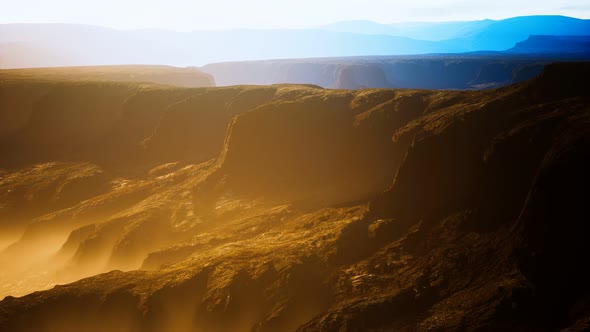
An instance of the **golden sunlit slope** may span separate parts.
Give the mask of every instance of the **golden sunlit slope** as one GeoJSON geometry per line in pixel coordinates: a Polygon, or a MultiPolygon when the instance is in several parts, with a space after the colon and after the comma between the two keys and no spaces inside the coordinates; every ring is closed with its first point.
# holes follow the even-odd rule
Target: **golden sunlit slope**
{"type": "Polygon", "coordinates": [[[17,69],[0,69],[0,80],[5,81],[77,81],[110,81],[133,82],[147,82],[185,87],[210,87],[215,85],[212,76],[197,69],[192,67],[184,68],[159,65],[114,65],[110,66],[90,66],[68,67],[29,68],[17,69]]]}
{"type": "Polygon", "coordinates": [[[584,84],[590,72],[588,64],[550,65],[539,78],[523,84],[490,91],[326,90],[313,86],[245,86],[191,89],[132,83],[3,81],[2,115],[18,120],[0,137],[0,228],[5,248],[0,254],[0,294],[19,296],[41,289],[51,289],[17,298],[8,295],[0,304],[0,331],[214,331],[503,330],[529,330],[584,329],[590,316],[588,275],[582,264],[590,255],[585,209],[590,141],[589,99],[584,84]]]}

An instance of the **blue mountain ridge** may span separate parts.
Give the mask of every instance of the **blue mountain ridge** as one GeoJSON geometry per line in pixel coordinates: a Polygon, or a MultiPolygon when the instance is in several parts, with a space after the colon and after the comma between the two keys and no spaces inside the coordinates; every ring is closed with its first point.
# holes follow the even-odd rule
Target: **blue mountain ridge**
{"type": "MultiPolygon", "coordinates": [[[[179,66],[199,66],[209,63],[232,61],[332,57],[409,55],[416,54],[435,54],[508,50],[532,35],[579,36],[590,35],[590,20],[559,16],[527,16],[494,21],[490,20],[463,22],[419,23],[408,23],[389,25],[361,21],[338,23],[334,25],[312,29],[254,30],[231,30],[180,32],[148,29],[142,30],[119,30],[95,26],[68,24],[0,24],[0,68],[130,64],[161,64],[179,66]]],[[[547,53],[547,47],[560,47],[561,43],[541,46],[542,53],[547,53]]],[[[536,53],[535,48],[528,48],[527,52],[536,53]]]]}

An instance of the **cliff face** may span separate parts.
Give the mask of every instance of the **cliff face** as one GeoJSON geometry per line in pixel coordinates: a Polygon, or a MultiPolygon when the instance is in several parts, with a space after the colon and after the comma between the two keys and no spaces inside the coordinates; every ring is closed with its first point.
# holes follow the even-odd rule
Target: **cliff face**
{"type": "Polygon", "coordinates": [[[3,156],[0,174],[0,227],[5,245],[0,260],[7,268],[0,277],[2,295],[21,295],[85,277],[92,277],[17,298],[9,296],[0,302],[0,331],[96,330],[145,331],[424,330],[554,330],[568,327],[578,331],[588,327],[588,275],[582,263],[590,254],[584,213],[590,136],[589,102],[584,83],[590,72],[588,64],[549,65],[539,78],[518,85],[487,91],[325,90],[316,86],[246,86],[184,89],[142,84],[2,81],[2,91],[12,91],[0,113],[15,119],[25,113],[0,139],[3,156]]]}
{"type": "MultiPolygon", "coordinates": [[[[221,63],[208,64],[200,69],[214,77],[218,85],[295,83],[300,84],[315,84],[326,88],[347,89],[379,88],[442,89],[476,89],[495,88],[521,82],[537,76],[542,70],[544,65],[557,60],[560,56],[550,58],[539,56],[518,56],[514,54],[488,55],[484,54],[409,56],[388,56],[279,60],[221,63]]],[[[588,58],[587,52],[579,54],[579,58],[588,58]]]]}

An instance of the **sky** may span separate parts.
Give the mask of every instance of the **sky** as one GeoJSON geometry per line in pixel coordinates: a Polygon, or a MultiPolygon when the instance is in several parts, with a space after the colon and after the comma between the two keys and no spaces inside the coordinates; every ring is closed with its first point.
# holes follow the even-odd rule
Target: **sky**
{"type": "Polygon", "coordinates": [[[247,28],[295,28],[314,27],[336,22],[350,20],[369,20],[383,23],[425,21],[452,21],[486,19],[485,18],[498,19],[526,15],[563,15],[581,18],[590,18],[590,0],[388,0],[212,0],[208,1],[192,0],[104,0],[97,1],[81,0],[0,0],[0,23],[78,23],[104,26],[121,29],[133,29],[156,28],[181,31],[247,28]]]}

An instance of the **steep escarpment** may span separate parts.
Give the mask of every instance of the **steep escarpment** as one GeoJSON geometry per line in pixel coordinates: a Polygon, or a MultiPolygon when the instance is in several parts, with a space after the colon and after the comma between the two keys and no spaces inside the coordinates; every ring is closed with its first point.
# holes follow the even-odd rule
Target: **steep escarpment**
{"type": "MultiPolygon", "coordinates": [[[[19,265],[0,275],[3,294],[20,295],[58,283],[69,283],[20,297],[6,297],[0,304],[0,331],[101,330],[141,331],[428,330],[584,330],[589,319],[587,275],[581,263],[589,254],[584,208],[590,128],[589,101],[583,85],[590,70],[587,64],[551,65],[537,79],[513,86],[487,91],[325,90],[315,86],[276,86],[211,89],[173,89],[150,85],[126,100],[139,107],[123,123],[110,107],[104,116],[115,122],[107,132],[137,123],[131,134],[117,137],[142,152],[123,163],[105,163],[93,153],[71,155],[67,163],[53,155],[47,172],[28,163],[50,163],[45,154],[16,168],[2,168],[4,190],[27,187],[10,198],[13,214],[27,206],[36,213],[19,216],[25,234],[0,254],[4,267],[12,257],[26,257],[19,265]],[[83,182],[96,177],[98,184],[79,198],[72,174],[79,172],[83,182]],[[41,173],[71,188],[62,195],[58,185],[40,180],[41,173]],[[31,190],[37,182],[43,195],[31,190]],[[14,280],[26,280],[26,289],[14,280]]],[[[113,103],[121,98],[116,94],[104,98],[113,103]]]]}
{"type": "Polygon", "coordinates": [[[198,95],[194,95],[171,106],[164,112],[152,135],[143,142],[146,148],[146,155],[158,155],[170,161],[201,161],[216,157],[222,148],[227,128],[231,119],[229,109],[229,102],[239,93],[241,89],[225,89],[223,90],[208,91],[198,95]]]}
{"type": "Polygon", "coordinates": [[[386,88],[391,86],[391,83],[388,81],[382,68],[375,65],[352,65],[350,66],[345,66],[339,69],[338,75],[338,79],[335,84],[338,88],[343,89],[374,88],[386,88]]]}
{"type": "Polygon", "coordinates": [[[284,199],[288,201],[309,200],[323,204],[360,200],[384,190],[393,180],[391,169],[396,167],[400,160],[399,152],[405,148],[395,151],[391,139],[393,132],[424,111],[432,94],[425,92],[403,91],[387,94],[378,90],[369,90],[357,93],[328,91],[311,88],[305,95],[285,101],[289,91],[281,90],[279,102],[269,103],[235,118],[229,130],[220,168],[216,175],[223,178],[224,185],[237,193],[251,195],[262,195],[270,199],[284,199]]]}
{"type": "MultiPolygon", "coordinates": [[[[150,253],[190,239],[204,226],[202,222],[250,214],[242,210],[251,208],[258,214],[261,196],[283,203],[297,201],[323,205],[364,198],[381,191],[391,183],[392,159],[379,157],[391,149],[391,135],[395,129],[423,110],[424,106],[406,107],[407,100],[412,99],[413,91],[390,95],[378,90],[368,90],[361,93],[327,91],[315,86],[234,87],[214,89],[184,89],[144,84],[92,82],[25,82],[5,81],[2,88],[13,93],[1,111],[9,117],[16,113],[29,114],[5,133],[0,143],[3,154],[4,191],[2,227],[4,259],[25,254],[32,259],[23,261],[23,268],[46,261],[56,273],[50,280],[67,280],[114,268],[138,268],[150,253]],[[375,114],[391,112],[405,114],[400,118],[375,114]],[[25,104],[19,100],[26,94],[33,100],[25,104]],[[146,243],[144,237],[150,234],[156,236],[146,243]],[[307,180],[298,176],[305,169],[307,180]],[[248,199],[235,199],[236,193],[248,199]]],[[[45,280],[41,277],[27,283],[34,289],[45,280]]],[[[12,285],[5,291],[18,294],[20,286],[12,285]]],[[[14,278],[24,271],[19,270],[8,278],[14,278]]],[[[193,248],[192,244],[180,244],[185,248],[193,248]]]]}
{"type": "MultiPolygon", "coordinates": [[[[208,64],[200,69],[212,75],[220,86],[240,84],[273,84],[282,83],[315,84],[326,88],[347,89],[378,88],[445,89],[476,89],[495,88],[521,82],[537,76],[542,71],[545,64],[560,60],[560,56],[503,55],[466,54],[459,55],[392,56],[275,60],[220,63],[208,64]]],[[[573,61],[588,57],[583,54],[578,56],[572,56],[573,61]]]]}
{"type": "MultiPolygon", "coordinates": [[[[576,83],[582,81],[588,66],[550,66],[539,79],[495,100],[470,107],[450,107],[417,119],[395,134],[395,141],[411,135],[413,143],[398,171],[393,186],[371,204],[372,218],[393,219],[399,228],[408,227],[416,238],[399,240],[395,246],[369,257],[370,264],[384,264],[385,256],[416,256],[415,294],[408,296],[404,289],[377,300],[363,301],[359,304],[336,306],[336,312],[321,316],[307,326],[311,330],[319,328],[353,328],[371,324],[373,315],[385,315],[384,310],[401,311],[402,317],[390,316],[382,325],[393,329],[405,326],[447,330],[488,328],[494,330],[530,328],[541,330],[558,330],[585,318],[588,310],[581,304],[587,302],[585,279],[587,275],[572,256],[586,256],[589,252],[582,235],[587,233],[580,201],[588,181],[584,159],[587,153],[588,109],[587,100],[576,83]],[[558,81],[557,74],[568,87],[561,88],[552,84],[558,81]],[[534,218],[530,213],[531,203],[540,209],[534,218]],[[500,109],[516,109],[516,112],[501,112],[500,109]],[[538,93],[548,87],[547,96],[538,93]],[[522,94],[531,96],[526,101],[521,99],[522,94]]],[[[408,272],[392,272],[396,279],[408,278],[408,272]]]]}
{"type": "Polygon", "coordinates": [[[288,197],[307,195],[315,196],[319,199],[329,199],[330,193],[321,192],[322,188],[329,190],[339,190],[330,184],[350,185],[356,182],[352,178],[358,166],[353,164],[359,159],[356,154],[352,132],[352,113],[344,111],[351,96],[344,93],[340,96],[333,94],[324,101],[321,95],[305,97],[300,101],[273,103],[241,115],[236,118],[228,134],[227,148],[224,153],[221,172],[228,174],[226,181],[240,192],[249,191],[278,198],[284,195],[288,197]],[[351,181],[343,181],[346,177],[351,181]]]}
{"type": "MultiPolygon", "coordinates": [[[[45,83],[37,82],[33,84],[5,81],[1,88],[6,102],[0,110],[4,117],[13,120],[5,122],[0,150],[6,157],[1,161],[3,167],[15,167],[38,162],[58,160],[81,160],[90,161],[111,168],[119,168],[125,165],[135,168],[141,165],[140,161],[152,164],[154,157],[167,159],[164,154],[143,152],[153,144],[152,135],[161,135],[170,118],[169,113],[174,113],[174,117],[180,118],[179,105],[172,107],[192,96],[209,93],[208,91],[162,87],[157,87],[147,84],[87,82],[65,83],[67,82],[45,83]],[[27,94],[31,100],[24,102],[17,101],[22,94],[27,94]]],[[[217,142],[188,140],[189,144],[211,144],[218,146],[222,142],[226,127],[212,126],[209,130],[219,130],[217,142]]],[[[220,113],[202,115],[202,123],[215,122],[220,113]]],[[[168,131],[165,135],[171,140],[175,140],[173,136],[183,135],[183,130],[176,132],[168,131]]],[[[223,99],[219,105],[225,105],[223,99]]],[[[201,157],[206,159],[212,156],[201,157]]]]}

